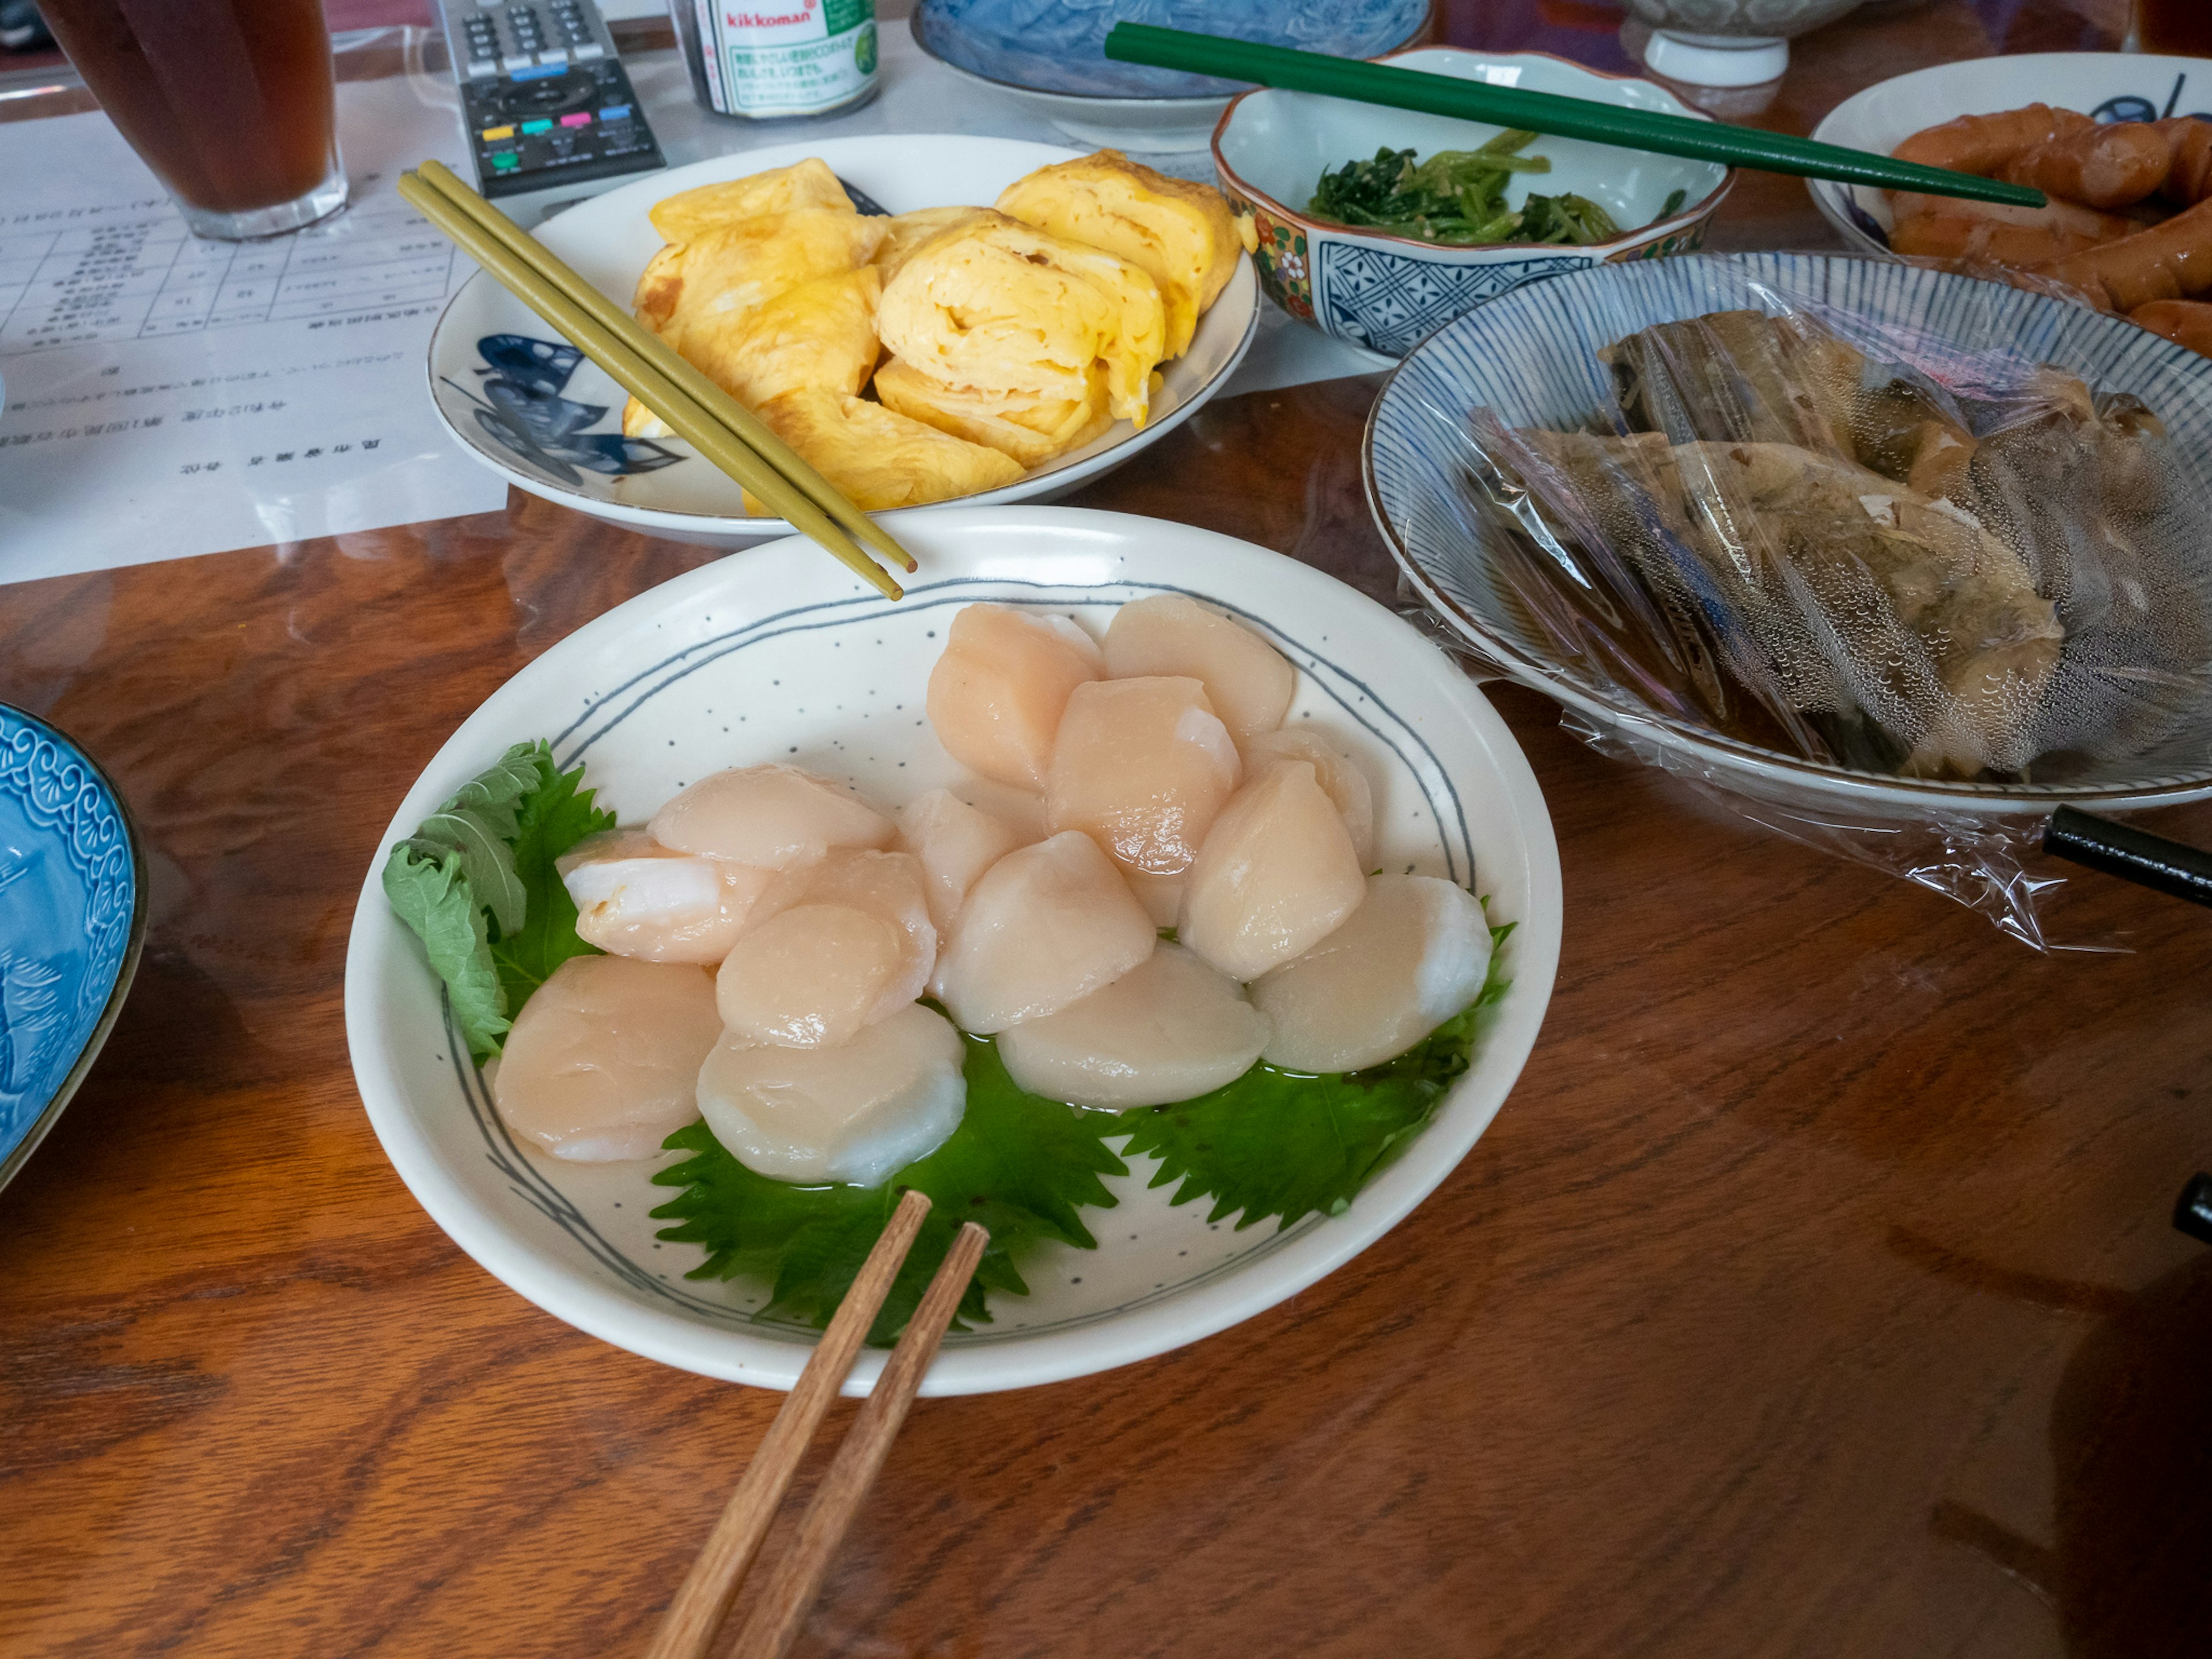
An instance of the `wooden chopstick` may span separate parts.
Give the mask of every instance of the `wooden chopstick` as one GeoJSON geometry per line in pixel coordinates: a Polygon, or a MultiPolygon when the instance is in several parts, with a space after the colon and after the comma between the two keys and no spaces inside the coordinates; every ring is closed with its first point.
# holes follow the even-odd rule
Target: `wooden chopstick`
{"type": "Polygon", "coordinates": [[[753,1604],[731,1652],[731,1659],[782,1659],[797,1636],[838,1547],[886,1458],[988,1243],[988,1231],[973,1222],[964,1224],[849,1431],[804,1517],[791,1550],[779,1560],[753,1604]]]}
{"type": "MultiPolygon", "coordinates": [[[[401,175],[398,192],[520,299],[657,414],[708,459],[891,599],[903,597],[899,586],[819,504],[653,363],[648,355],[633,350],[550,279],[540,260],[551,261],[579,284],[582,281],[532,239],[523,239],[539,252],[534,257],[508,244],[450,196],[413,172],[401,175]]],[[[901,549],[898,556],[909,570],[915,563],[901,549]]],[[[732,409],[738,406],[716,390],[732,409]]]]}
{"type": "Polygon", "coordinates": [[[434,160],[420,164],[417,173],[520,256],[529,260],[597,321],[655,366],[853,535],[912,572],[917,565],[907,550],[757,416],[660,338],[442,165],[434,160]]]}
{"type": "Polygon", "coordinates": [[[2047,205],[2039,190],[1788,135],[1603,103],[1599,100],[1502,86],[1393,65],[1308,52],[1208,33],[1123,21],[1114,24],[1103,46],[1105,58],[1501,125],[1769,172],[2034,208],[2047,205]]]}
{"type": "Polygon", "coordinates": [[[836,1397],[932,1206],[926,1194],[908,1189],[781,1407],[672,1603],[647,1651],[647,1659],[693,1659],[705,1653],[823,1417],[836,1397]]]}

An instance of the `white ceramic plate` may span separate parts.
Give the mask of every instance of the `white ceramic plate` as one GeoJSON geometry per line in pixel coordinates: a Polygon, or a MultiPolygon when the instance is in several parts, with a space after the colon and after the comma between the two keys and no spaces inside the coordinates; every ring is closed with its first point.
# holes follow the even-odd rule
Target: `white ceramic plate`
{"type": "MultiPolygon", "coordinates": [[[[1293,712],[1356,746],[1376,792],[1379,863],[1474,881],[1498,920],[1521,923],[1505,947],[1512,982],[1474,1062],[1429,1125],[1341,1215],[1240,1231],[1146,1188],[1149,1160],[1111,1182],[1119,1206],[1084,1212],[1102,1248],[1044,1247],[1021,1263],[1033,1294],[993,1299],[994,1325],[950,1338],[925,1389],[943,1395],[1013,1388],[1085,1375],[1168,1350],[1232,1325],[1307,1286],[1376,1241],[1437,1185],[1486,1130],[1529,1054],[1553,986],[1561,929],[1560,878],[1553,831],[1536,781],[1507,726],[1462,672],[1403,620],[1315,569],[1240,541],[1166,522],[1066,508],[951,509],[892,515],[924,568],[902,604],[878,599],[811,546],[795,540],[693,571],[599,617],[522,671],[462,725],[400,803],[362,887],[347,960],[347,1032],[359,1089],[387,1156],[429,1214],[487,1270],[548,1311],[618,1346],[686,1370],[762,1386],[790,1387],[813,1334],[757,1318],[763,1285],[686,1280],[699,1248],[658,1242],[649,1209],[672,1194],[647,1180],[658,1160],[597,1167],[560,1164],[516,1146],[447,1035],[437,982],[380,891],[381,854],[512,742],[547,736],[624,822],[640,821],[682,784],[719,768],[774,758],[815,767],[895,805],[956,775],[921,717],[922,690],[955,607],[977,599],[1049,607],[1102,628],[1115,604],[1158,590],[1187,591],[1234,608],[1275,641],[1303,671],[1293,712]]],[[[863,1357],[848,1391],[866,1392],[884,1356],[863,1357]]]]}
{"type": "MultiPolygon", "coordinates": [[[[1879,82],[1838,105],[1814,130],[1814,139],[1886,155],[1913,132],[1964,115],[1993,113],[2039,102],[2091,114],[2101,121],[2138,120],[2192,114],[2212,119],[2212,62],[2196,58],[2126,53],[2084,52],[1994,57],[1936,66],[1879,82]]],[[[1855,250],[1887,253],[1893,218],[1886,191],[1809,179],[1808,185],[1818,208],[1855,250]]]]}
{"type": "MultiPolygon", "coordinates": [[[[624,392],[597,366],[582,359],[519,300],[480,272],[454,294],[433,333],[428,356],[431,395],[448,428],[473,457],[524,490],[617,525],[675,539],[732,549],[790,532],[784,520],[744,515],[739,487],[678,440],[627,447],[618,435],[624,392]]],[[[929,206],[993,203],[1007,185],[1040,167],[1075,158],[1079,151],[1021,141],[944,135],[896,135],[828,139],[748,150],[658,173],[574,206],[532,233],[601,290],[628,307],[641,269],[663,244],[647,216],[654,204],[681,191],[820,157],[844,180],[893,213],[929,206]]],[[[1162,369],[1165,386],[1152,399],[1152,419],[1140,433],[1126,421],[1003,489],[961,498],[967,506],[1054,499],[1127,460],[1184,421],[1221,387],[1249,348],[1258,322],[1259,289],[1249,258],[1200,324],[1189,351],[1162,369]]]]}

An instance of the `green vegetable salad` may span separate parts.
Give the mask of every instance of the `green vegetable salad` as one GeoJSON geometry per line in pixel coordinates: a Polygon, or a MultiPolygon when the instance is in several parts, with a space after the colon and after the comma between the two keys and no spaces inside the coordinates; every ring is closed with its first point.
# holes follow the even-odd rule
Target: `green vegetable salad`
{"type": "MultiPolygon", "coordinates": [[[[1468,1069],[1488,1009],[1504,993],[1500,951],[1493,951],[1488,979],[1473,1004],[1402,1056],[1364,1072],[1316,1077],[1258,1064],[1228,1085],[1187,1103],[1119,1112],[1081,1109],[1028,1093],[1012,1080],[990,1037],[965,1036],[966,1112],[951,1138],[877,1188],[794,1186],[749,1170],[696,1121],[664,1143],[690,1156],[652,1177],[676,1193],[652,1214],[674,1223],[659,1236],[707,1250],[692,1279],[754,1278],[771,1286],[769,1313],[825,1326],[905,1188],[924,1190],[933,1207],[870,1337],[881,1345],[896,1340],[963,1219],[987,1226],[991,1241],[961,1307],[961,1328],[988,1321],[988,1293],[1027,1293],[1016,1260],[1039,1238],[1096,1249],[1081,1212],[1115,1205],[1102,1178],[1127,1174],[1127,1157],[1157,1158],[1152,1187],[1179,1182],[1171,1202],[1211,1199],[1210,1220],[1236,1217],[1240,1228],[1273,1217],[1285,1228],[1312,1212],[1340,1213],[1392,1152],[1426,1123],[1451,1083],[1468,1069]]],[[[479,1061],[497,1054],[520,1006],[563,960],[594,951],[575,934],[576,911],[554,866],[558,855],[614,821],[581,786],[582,767],[560,772],[544,742],[516,745],[390,853],[382,882],[397,913],[422,938],[460,1034],[479,1061]]],[[[1511,925],[1492,930],[1501,946],[1511,925]]]]}
{"type": "MultiPolygon", "coordinates": [[[[1589,245],[1618,237],[1622,230],[1601,205],[1577,194],[1528,194],[1519,210],[1506,205],[1505,191],[1514,174],[1548,173],[1548,158],[1520,154],[1537,134],[1509,130],[1475,150],[1440,151],[1419,162],[1414,150],[1380,149],[1371,161],[1351,161],[1334,172],[1324,171],[1308,209],[1313,215],[1343,225],[1374,228],[1440,245],[1467,246],[1506,242],[1589,245]]],[[[1680,210],[1685,191],[1671,194],[1658,217],[1665,218],[1680,210]]]]}

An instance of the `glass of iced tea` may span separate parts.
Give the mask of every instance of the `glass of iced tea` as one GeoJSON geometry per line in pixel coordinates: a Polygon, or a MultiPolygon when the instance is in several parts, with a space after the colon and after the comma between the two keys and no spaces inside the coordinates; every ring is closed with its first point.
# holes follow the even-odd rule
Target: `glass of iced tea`
{"type": "Polygon", "coordinates": [[[336,140],[334,76],[329,34],[319,0],[39,0],[48,26],[91,91],[131,146],[166,185],[191,230],[203,237],[237,240],[280,234],[315,222],[343,205],[348,190],[336,140]]]}

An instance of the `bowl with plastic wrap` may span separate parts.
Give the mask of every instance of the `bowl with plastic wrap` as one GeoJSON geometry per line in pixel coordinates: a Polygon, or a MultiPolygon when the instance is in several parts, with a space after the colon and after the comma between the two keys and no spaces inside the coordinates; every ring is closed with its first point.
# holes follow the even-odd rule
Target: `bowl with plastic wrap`
{"type": "Polygon", "coordinates": [[[1373,512],[1403,570],[1473,657],[1555,698],[1601,746],[1791,811],[1802,824],[2029,823],[2063,804],[2122,810],[2212,795],[2212,715],[2200,667],[2212,645],[2212,363],[2126,322],[2039,294],[1931,269],[1835,255],[1749,254],[1595,270],[1511,294],[1439,331],[1401,365],[1370,416],[1364,474],[1373,512]]]}

